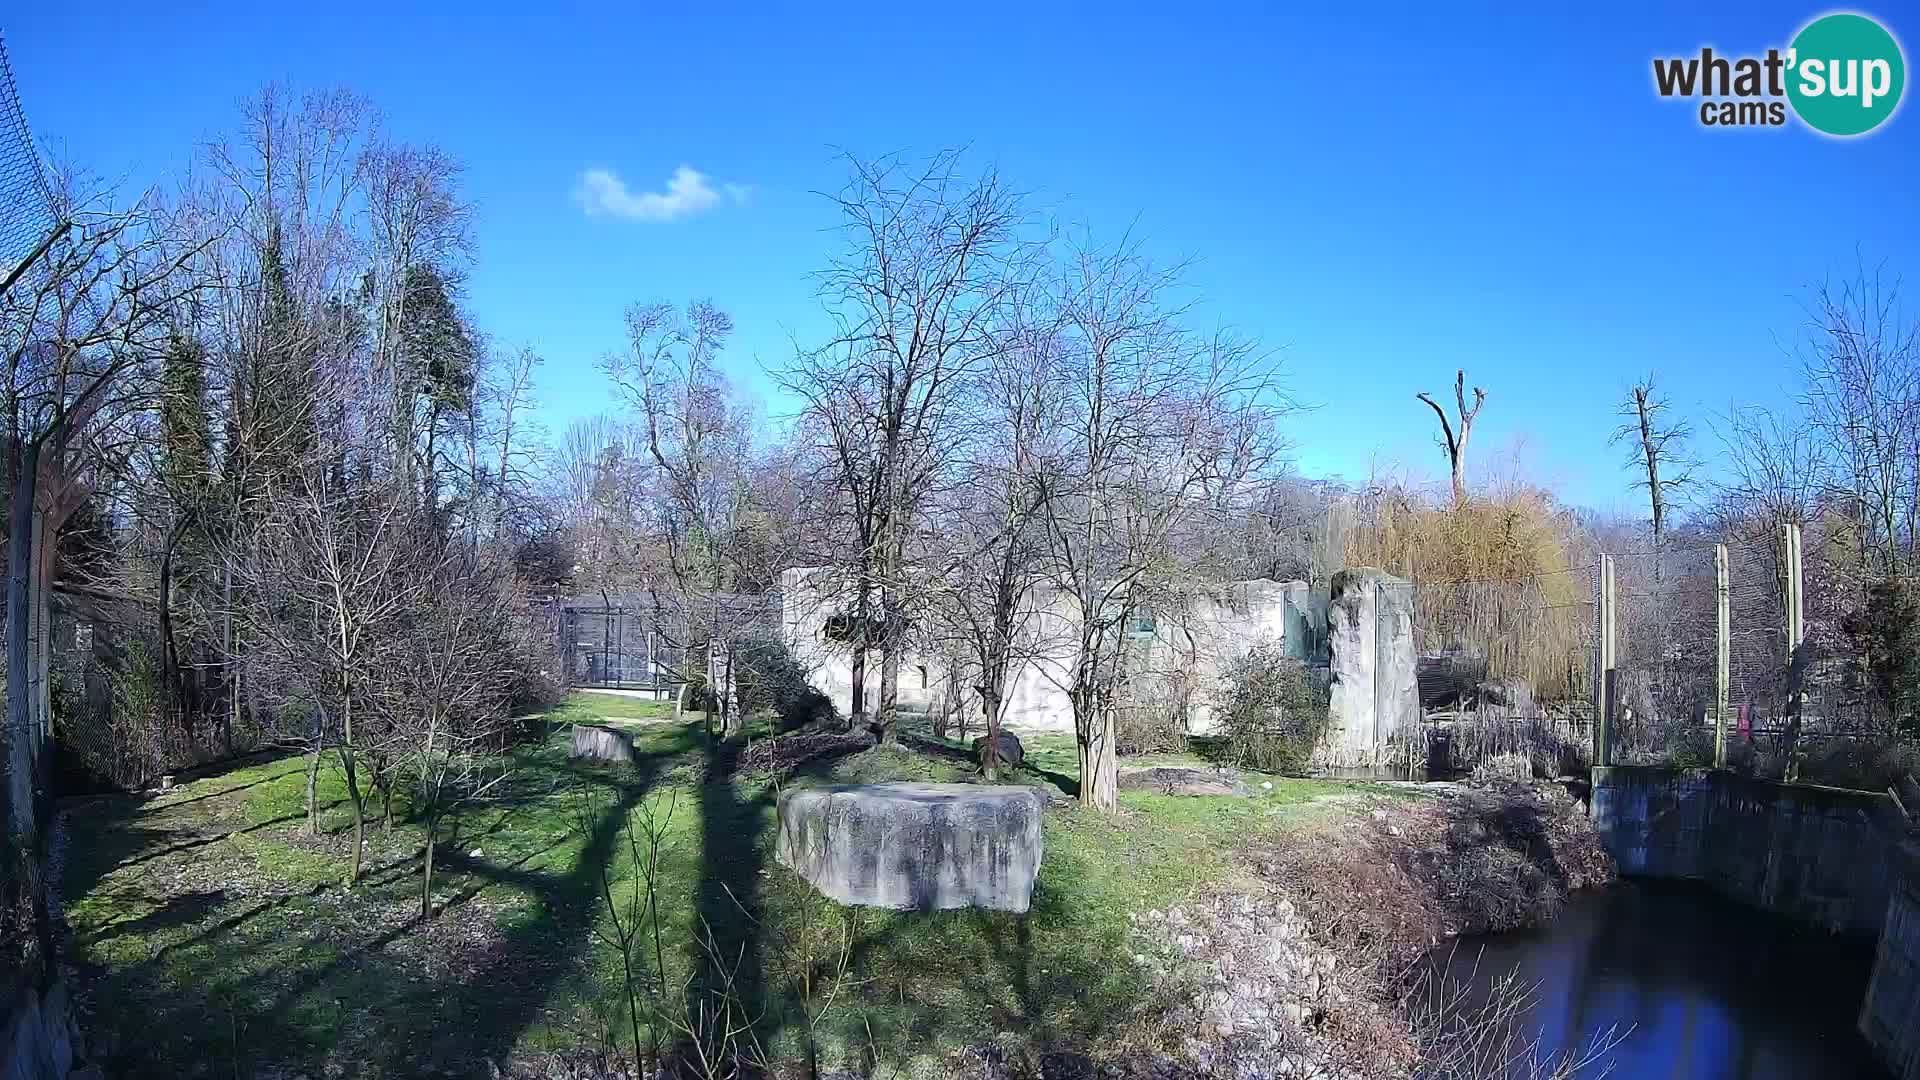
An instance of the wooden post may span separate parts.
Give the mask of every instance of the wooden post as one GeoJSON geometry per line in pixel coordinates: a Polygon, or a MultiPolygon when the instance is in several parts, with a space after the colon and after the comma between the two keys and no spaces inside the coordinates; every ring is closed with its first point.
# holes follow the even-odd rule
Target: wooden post
{"type": "Polygon", "coordinates": [[[1787,758],[1785,778],[1790,784],[1799,780],[1802,755],[1800,738],[1803,722],[1804,695],[1803,688],[1805,669],[1798,661],[1804,637],[1803,570],[1801,551],[1801,530],[1799,525],[1790,523],[1782,527],[1786,567],[1785,623],[1786,627],[1788,698],[1786,703],[1787,715],[1787,758]]]}
{"type": "Polygon", "coordinates": [[[1791,523],[1783,526],[1784,551],[1786,559],[1786,624],[1788,659],[1790,664],[1794,653],[1804,638],[1803,579],[1801,548],[1801,530],[1799,525],[1791,523]]]}
{"type": "Polygon", "coordinates": [[[1596,704],[1593,757],[1595,766],[1605,767],[1611,764],[1611,731],[1617,696],[1615,677],[1616,642],[1615,637],[1615,586],[1613,556],[1602,554],[1600,568],[1600,591],[1598,607],[1598,667],[1595,690],[1596,704]]]}
{"type": "Polygon", "coordinates": [[[1728,552],[1726,544],[1717,544],[1715,550],[1716,590],[1716,610],[1715,743],[1714,760],[1716,768],[1724,768],[1726,764],[1726,737],[1728,722],[1730,670],[1730,606],[1728,552]]]}

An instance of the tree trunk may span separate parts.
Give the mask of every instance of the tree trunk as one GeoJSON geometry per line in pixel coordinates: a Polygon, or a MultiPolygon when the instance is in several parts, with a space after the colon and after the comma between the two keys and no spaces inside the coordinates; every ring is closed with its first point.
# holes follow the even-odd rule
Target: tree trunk
{"type": "Polygon", "coordinates": [[[223,621],[222,672],[227,680],[228,704],[222,715],[222,737],[223,755],[232,756],[234,723],[239,701],[238,685],[239,669],[234,660],[234,640],[232,606],[232,566],[230,557],[223,559],[223,582],[222,587],[223,621]]]}
{"type": "MultiPolygon", "coordinates": [[[[50,599],[59,524],[64,518],[57,507],[42,506],[42,512],[35,514],[32,562],[33,575],[30,584],[29,690],[34,732],[34,783],[37,797],[45,804],[52,797],[51,635],[50,599]]],[[[47,479],[42,477],[37,495],[44,500],[49,493],[47,479]]]]}
{"type": "Polygon", "coordinates": [[[317,779],[321,754],[320,733],[316,731],[315,744],[309,755],[305,787],[305,808],[306,812],[305,835],[310,838],[318,836],[317,779]]]}
{"type": "Polygon", "coordinates": [[[890,632],[883,640],[877,721],[878,742],[892,744],[898,742],[897,731],[898,714],[897,707],[901,645],[890,632]]]}
{"type": "Polygon", "coordinates": [[[356,773],[355,756],[349,745],[341,745],[338,750],[343,769],[349,800],[353,814],[353,852],[348,883],[349,887],[356,885],[362,872],[365,832],[364,809],[356,773]]]}
{"type": "Polygon", "coordinates": [[[1116,736],[1113,711],[1109,708],[1100,706],[1084,721],[1089,737],[1081,744],[1081,786],[1079,797],[1082,804],[1106,814],[1118,810],[1116,736]]]}
{"type": "Polygon", "coordinates": [[[190,521],[192,515],[183,513],[170,531],[163,548],[158,573],[158,618],[162,649],[162,683],[164,696],[170,710],[175,711],[185,734],[191,737],[193,733],[194,719],[186,705],[178,648],[171,614],[172,568],[176,548],[190,521]]]}
{"type": "Polygon", "coordinates": [[[36,830],[33,778],[37,750],[30,691],[32,586],[35,557],[33,520],[37,483],[38,445],[15,446],[8,540],[6,630],[7,651],[5,776],[8,841],[30,838],[36,830]]]}
{"type": "Polygon", "coordinates": [[[867,653],[864,629],[859,629],[855,632],[850,664],[850,723],[857,724],[864,712],[867,653]]]}
{"type": "Polygon", "coordinates": [[[999,743],[1001,704],[999,691],[983,686],[981,690],[982,702],[985,715],[986,741],[982,761],[984,776],[990,782],[996,780],[999,761],[999,743]]]}
{"type": "Polygon", "coordinates": [[[427,918],[432,916],[431,899],[435,856],[437,843],[437,812],[429,811],[426,822],[426,840],[423,858],[423,870],[421,900],[421,917],[427,918]]]}

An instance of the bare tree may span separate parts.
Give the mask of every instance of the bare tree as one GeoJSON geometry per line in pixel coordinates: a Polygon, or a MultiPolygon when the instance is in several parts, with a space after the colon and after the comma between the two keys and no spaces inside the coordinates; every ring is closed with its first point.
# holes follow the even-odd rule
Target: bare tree
{"type": "Polygon", "coordinates": [[[1466,402],[1464,369],[1456,371],[1455,393],[1457,416],[1457,430],[1449,420],[1446,410],[1425,391],[1415,396],[1430,406],[1436,415],[1441,427],[1440,445],[1447,457],[1450,469],[1453,500],[1456,507],[1464,505],[1466,498],[1466,452],[1472,426],[1485,400],[1485,392],[1477,386],[1473,388],[1474,402],[1470,408],[1466,402]]]}
{"type": "Polygon", "coordinates": [[[1651,374],[1629,388],[1619,411],[1624,421],[1613,433],[1609,442],[1630,445],[1625,468],[1640,475],[1635,484],[1648,492],[1654,549],[1661,549],[1673,498],[1694,484],[1693,463],[1687,452],[1693,429],[1685,421],[1668,419],[1669,404],[1659,397],[1651,374]]]}
{"type": "Polygon", "coordinates": [[[81,182],[65,176],[56,192],[56,225],[36,251],[10,272],[8,288],[0,296],[0,353],[5,359],[10,518],[8,527],[6,752],[0,759],[7,795],[5,808],[11,837],[31,836],[35,827],[34,790],[46,788],[46,745],[51,728],[49,611],[59,530],[91,491],[100,443],[156,398],[155,366],[166,349],[170,314],[198,292],[204,283],[184,270],[196,249],[171,231],[149,195],[123,211],[109,208],[106,195],[80,195],[81,182]]]}
{"type": "Polygon", "coordinates": [[[853,177],[834,199],[848,246],[821,276],[821,294],[838,332],[826,346],[800,354],[780,379],[803,402],[811,430],[821,438],[853,535],[840,562],[855,603],[851,629],[856,713],[863,711],[866,652],[877,646],[881,654],[877,730],[883,741],[895,737],[899,668],[915,596],[908,550],[918,537],[922,509],[954,447],[947,431],[956,423],[967,381],[1000,346],[994,317],[1024,277],[1031,249],[1018,236],[1024,213],[1020,200],[991,170],[973,179],[962,176],[957,152],[944,152],[918,167],[896,158],[851,162],[853,177]]]}
{"type": "Polygon", "coordinates": [[[1162,302],[1178,274],[1154,268],[1129,248],[1110,251],[1082,250],[1064,272],[1060,286],[1061,336],[1056,378],[1063,391],[1057,470],[1050,470],[1042,517],[1047,538],[1049,575],[1064,604],[1065,627],[1049,627],[1071,643],[1047,667],[1073,703],[1080,760],[1080,800],[1103,811],[1117,808],[1117,753],[1114,706],[1127,671],[1136,618],[1148,612],[1181,561],[1181,535],[1247,497],[1278,453],[1270,372],[1250,345],[1227,334],[1196,335],[1180,324],[1181,311],[1162,302]]]}
{"type": "Polygon", "coordinates": [[[335,749],[345,778],[353,825],[353,855],[348,881],[357,883],[362,865],[366,812],[361,763],[391,755],[394,716],[366,705],[379,697],[381,680],[398,677],[391,654],[380,664],[382,643],[412,617],[430,583],[410,556],[422,525],[402,493],[383,483],[356,481],[354,469],[336,470],[323,455],[276,499],[255,533],[241,540],[250,550],[236,557],[246,602],[235,614],[254,650],[249,659],[278,716],[312,715],[312,726],[287,733],[307,743],[309,758],[309,828],[314,827],[313,776],[326,749],[335,749]]]}
{"type": "Polygon", "coordinates": [[[414,576],[423,583],[411,602],[407,617],[375,643],[372,669],[379,674],[369,696],[390,719],[390,749],[399,772],[412,780],[413,810],[426,831],[422,856],[421,915],[431,916],[436,853],[444,817],[464,801],[482,795],[506,775],[490,763],[487,752],[496,748],[505,732],[517,644],[512,638],[512,598],[497,555],[421,543],[414,546],[414,576]]]}
{"type": "Polygon", "coordinates": [[[1883,574],[1891,574],[1920,550],[1920,321],[1907,322],[1899,305],[1898,282],[1863,269],[1850,279],[1820,286],[1810,303],[1806,335],[1798,350],[1805,382],[1803,402],[1809,421],[1829,448],[1835,493],[1854,501],[1859,513],[1861,555],[1883,574]]]}
{"type": "Polygon", "coordinates": [[[672,645],[704,655],[704,680],[724,734],[732,735],[744,721],[733,707],[734,656],[740,639],[764,621],[757,605],[736,603],[732,594],[759,592],[768,582],[749,570],[737,545],[750,503],[751,418],[720,370],[719,357],[732,330],[731,318],[708,302],[695,302],[680,313],[667,304],[636,305],[627,311],[628,348],[605,359],[604,369],[638,415],[645,446],[661,482],[655,513],[656,548],[663,556],[662,573],[651,577],[651,589],[668,594],[666,603],[654,605],[677,616],[666,629],[685,638],[672,645]]]}
{"type": "Polygon", "coordinates": [[[1012,679],[1047,650],[1046,637],[1039,632],[1041,589],[1047,578],[1047,545],[1041,516],[1049,494],[1063,391],[1057,380],[1057,337],[1050,313],[1017,305],[1004,333],[1011,339],[988,361],[974,388],[976,407],[957,481],[941,501],[939,542],[944,544],[938,571],[929,575],[937,615],[954,647],[940,650],[961,661],[956,667],[970,675],[985,723],[986,741],[982,764],[988,779],[996,777],[1003,705],[1012,679]]]}

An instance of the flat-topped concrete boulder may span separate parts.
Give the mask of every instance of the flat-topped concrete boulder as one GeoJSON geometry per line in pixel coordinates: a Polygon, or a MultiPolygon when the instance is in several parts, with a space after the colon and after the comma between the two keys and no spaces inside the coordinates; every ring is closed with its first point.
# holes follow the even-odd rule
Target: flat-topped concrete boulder
{"type": "Polygon", "coordinates": [[[635,757],[631,738],[627,733],[610,726],[591,724],[574,724],[572,728],[572,746],[569,757],[629,764],[633,764],[635,757]]]}
{"type": "Polygon", "coordinates": [[[849,904],[915,910],[935,910],[971,907],[1027,912],[1043,854],[1042,819],[1045,798],[1033,787],[956,784],[890,783],[790,789],[780,795],[776,858],[834,900],[849,904]]]}

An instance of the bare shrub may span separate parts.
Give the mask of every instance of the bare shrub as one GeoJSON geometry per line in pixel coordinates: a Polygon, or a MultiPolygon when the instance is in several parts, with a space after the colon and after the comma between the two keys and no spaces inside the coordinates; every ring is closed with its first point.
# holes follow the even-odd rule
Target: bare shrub
{"type": "Polygon", "coordinates": [[[1537,714],[1523,714],[1507,708],[1483,703],[1480,708],[1444,726],[1444,751],[1436,750],[1427,758],[1430,767],[1441,767],[1450,772],[1471,774],[1478,780],[1494,776],[1512,779],[1549,779],[1583,773],[1590,765],[1589,738],[1567,721],[1537,714]],[[1521,760],[1528,764],[1524,770],[1517,767],[1521,760]]]}
{"type": "Polygon", "coordinates": [[[1410,1024],[1420,1063],[1417,1075],[1428,1080],[1565,1080],[1580,1075],[1607,1075],[1611,1070],[1610,1053],[1626,1036],[1615,1027],[1594,1032],[1582,1047],[1544,1055],[1528,1015],[1536,1001],[1537,985],[1521,982],[1517,972],[1491,973],[1486,993],[1476,993],[1465,983],[1448,977],[1439,965],[1424,966],[1417,982],[1401,1001],[1400,1010],[1410,1024]]]}
{"type": "Polygon", "coordinates": [[[1185,750],[1192,693],[1190,680],[1181,672],[1172,675],[1131,679],[1123,690],[1115,711],[1115,730],[1118,754],[1128,756],[1185,750]]]}
{"type": "Polygon", "coordinates": [[[1304,830],[1262,851],[1257,862],[1262,877],[1295,898],[1319,940],[1347,955],[1365,960],[1385,979],[1400,984],[1430,949],[1447,936],[1508,930],[1548,922],[1572,890],[1610,883],[1617,871],[1578,804],[1556,787],[1537,784],[1499,783],[1484,789],[1468,789],[1453,797],[1388,804],[1360,821],[1345,820],[1304,830]]]}
{"type": "Polygon", "coordinates": [[[1802,782],[1867,791],[1883,791],[1896,784],[1903,776],[1920,775],[1920,742],[1895,738],[1860,739],[1835,737],[1808,741],[1798,777],[1802,782]]]}
{"type": "Polygon", "coordinates": [[[1262,643],[1231,663],[1223,674],[1216,716],[1226,737],[1230,755],[1242,766],[1268,772],[1301,773],[1306,769],[1313,750],[1327,728],[1329,696],[1303,664],[1285,655],[1278,644],[1262,643]]]}
{"type": "Polygon", "coordinates": [[[748,716],[762,711],[774,713],[781,731],[789,731],[835,718],[835,709],[830,699],[811,684],[808,672],[784,643],[777,640],[758,640],[736,646],[734,676],[740,709],[748,716]]]}

